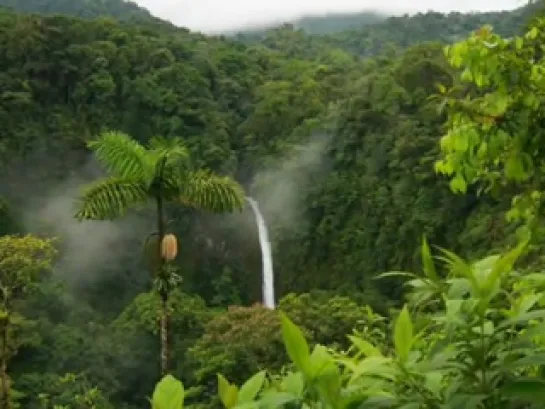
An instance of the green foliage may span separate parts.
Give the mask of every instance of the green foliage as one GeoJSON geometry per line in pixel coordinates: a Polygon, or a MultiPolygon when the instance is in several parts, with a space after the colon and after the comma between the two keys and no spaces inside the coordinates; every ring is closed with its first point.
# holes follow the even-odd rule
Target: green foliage
{"type": "Polygon", "coordinates": [[[477,183],[482,191],[495,193],[506,192],[513,197],[512,208],[508,214],[509,219],[524,220],[533,228],[540,223],[535,208],[540,206],[542,176],[541,171],[543,167],[541,146],[543,137],[542,127],[545,75],[541,46],[544,36],[545,19],[535,19],[524,35],[505,39],[494,33],[490,26],[485,26],[466,40],[448,47],[445,52],[451,65],[461,71],[459,83],[444,96],[448,109],[448,132],[441,140],[443,159],[436,163],[436,170],[451,177],[451,189],[457,192],[466,192],[469,186],[477,183]]]}
{"type": "MultiPolygon", "coordinates": [[[[62,260],[53,278],[42,274],[37,291],[17,298],[8,335],[10,348],[19,352],[10,359],[10,375],[21,407],[35,409],[39,393],[46,392],[57,405],[75,405],[74,396],[85,396],[93,384],[118,409],[141,408],[159,376],[157,333],[170,324],[171,371],[188,389],[168,376],[157,390],[166,391],[172,386],[185,405],[194,409],[227,407],[392,408],[521,408],[541,383],[541,256],[534,252],[529,276],[509,269],[520,250],[474,264],[463,260],[508,247],[515,239],[501,217],[512,195],[530,191],[518,201],[522,214],[534,208],[526,203],[540,200],[539,169],[523,179],[505,144],[498,157],[503,197],[482,196],[466,179],[467,195],[453,197],[447,181],[433,171],[445,118],[452,131],[457,111],[502,108],[494,86],[504,82],[511,86],[506,114],[531,137],[516,135],[519,142],[535,141],[536,152],[517,146],[539,164],[540,111],[524,105],[525,100],[543,100],[539,81],[532,77],[529,59],[541,64],[540,38],[506,41],[485,30],[445,57],[441,42],[455,41],[486,21],[504,36],[521,32],[529,7],[511,13],[463,15],[430,13],[389,19],[381,23],[331,35],[310,36],[289,26],[274,30],[257,41],[240,42],[198,35],[160,23],[119,24],[110,19],[80,20],[67,17],[24,16],[0,10],[0,117],[3,129],[0,138],[1,191],[9,207],[26,216],[18,224],[34,229],[26,215],[48,213],[32,200],[60,181],[72,186],[72,176],[81,177],[89,146],[110,177],[91,185],[83,198],[81,218],[113,219],[160,196],[170,202],[159,214],[166,230],[181,239],[179,258],[153,277],[160,293],[149,292],[149,275],[143,271],[138,243],[112,243],[113,251],[125,251],[129,257],[107,266],[106,280],[93,271],[64,271],[62,260]],[[261,296],[260,261],[255,228],[242,214],[228,218],[192,211],[196,208],[218,212],[243,207],[243,191],[230,177],[252,186],[270,224],[282,321],[276,312],[257,306],[224,308],[231,303],[249,305],[261,296]],[[409,276],[409,294],[392,274],[374,281],[378,271],[423,271],[409,276]],[[445,263],[435,264],[427,241],[416,245],[424,234],[430,242],[454,251],[441,251],[445,263]],[[82,374],[76,385],[57,386],[58,377],[67,372],[82,374]],[[533,322],[518,321],[505,330],[505,317],[516,317],[529,311],[533,322]],[[468,65],[491,86],[479,89],[480,76],[459,78],[468,65]],[[51,287],[70,275],[74,287],[51,287]],[[391,321],[384,318],[392,306],[401,308],[391,321]],[[85,274],[93,277],[93,289],[78,279],[85,274]],[[294,362],[290,363],[281,339],[283,334],[294,362]],[[463,68],[448,60],[461,55],[463,68]],[[446,110],[438,113],[444,97],[446,110]]],[[[103,9],[50,1],[24,3],[33,8],[48,3],[51,9],[91,17],[97,13],[130,20],[131,6],[111,1],[95,3],[103,9]]],[[[461,158],[461,172],[480,167],[479,181],[496,181],[494,162],[461,158]]],[[[495,136],[500,122],[478,137],[495,136]]]]}
{"type": "Polygon", "coordinates": [[[3,312],[10,307],[14,297],[19,297],[30,289],[38,279],[39,274],[50,268],[56,252],[51,239],[42,239],[31,235],[19,236],[8,235],[0,237],[0,271],[2,271],[2,279],[0,282],[0,300],[3,312]]]}
{"type": "MultiPolygon", "coordinates": [[[[242,386],[246,374],[255,373],[264,367],[273,372],[281,371],[288,357],[282,349],[282,336],[288,337],[293,334],[281,334],[277,313],[259,306],[249,308],[231,307],[227,313],[220,312],[207,324],[203,335],[188,351],[188,362],[192,363],[191,370],[195,372],[194,384],[201,386],[200,402],[204,401],[215,394],[216,373],[221,373],[232,382],[242,386]]],[[[310,347],[319,342],[329,346],[350,347],[345,334],[363,335],[375,342],[384,342],[382,335],[386,325],[385,320],[371,311],[369,307],[362,307],[349,298],[321,292],[300,295],[290,294],[281,299],[279,303],[279,310],[288,315],[298,324],[309,341],[310,347]]]]}
{"type": "Polygon", "coordinates": [[[369,336],[373,337],[385,329],[384,318],[377,314],[367,305],[362,305],[345,296],[341,296],[327,292],[315,291],[309,293],[297,294],[288,294],[280,300],[278,308],[289,316],[292,321],[305,330],[305,334],[312,342],[330,346],[348,347],[347,343],[346,334],[353,331],[365,333],[369,336]]]}
{"type": "Polygon", "coordinates": [[[128,20],[144,22],[152,22],[156,19],[145,9],[130,1],[118,0],[92,1],[77,1],[57,0],[45,2],[41,1],[32,1],[22,2],[14,0],[0,0],[0,6],[8,7],[18,11],[25,12],[55,14],[65,14],[85,18],[110,17],[119,18],[123,20],[128,20]]]}
{"type": "Polygon", "coordinates": [[[237,38],[247,41],[264,41],[275,48],[283,48],[287,46],[285,42],[288,38],[295,39],[298,28],[299,33],[319,34],[308,39],[317,48],[319,42],[357,55],[368,56],[382,53],[385,47],[406,48],[422,42],[437,41],[448,43],[461,40],[473,31],[486,24],[491,24],[501,35],[508,36],[519,34],[522,25],[543,8],[539,1],[524,6],[512,12],[496,12],[464,14],[460,13],[452,13],[446,14],[431,12],[385,18],[371,13],[353,13],[343,18],[335,15],[325,16],[307,17],[271,30],[250,30],[239,33],[237,38]]]}
{"type": "MultiPolygon", "coordinates": [[[[471,196],[453,199],[443,179],[435,176],[430,166],[437,156],[437,138],[444,118],[436,114],[436,103],[426,99],[435,92],[435,82],[449,84],[453,75],[438,44],[421,44],[400,57],[390,56],[361,60],[319,38],[295,31],[279,30],[278,36],[251,46],[219,38],[209,38],[179,29],[173,33],[105,20],[82,21],[65,17],[25,16],[2,12],[3,29],[0,40],[6,51],[1,60],[3,98],[0,115],[6,135],[2,140],[1,161],[10,207],[24,209],[28,194],[17,186],[35,186],[37,191],[48,190],[49,181],[65,180],[75,173],[87,154],[86,145],[94,136],[115,129],[147,148],[153,135],[181,136],[193,162],[191,177],[184,185],[188,195],[211,188],[207,181],[224,186],[211,175],[229,173],[249,187],[255,176],[284,166],[283,156],[291,156],[294,146],[307,145],[309,135],[325,133],[330,144],[319,149],[317,171],[309,173],[305,166],[291,167],[287,176],[298,195],[284,208],[265,194],[263,200],[271,209],[265,216],[271,224],[275,262],[280,273],[277,282],[279,293],[307,292],[316,287],[360,298],[376,308],[386,304],[384,297],[399,299],[400,287],[370,280],[379,271],[409,269],[419,265],[414,244],[424,232],[436,244],[464,252],[479,248],[472,244],[484,240],[487,248],[498,244],[486,233],[492,221],[481,219],[471,224],[464,222],[483,207],[471,196]],[[277,214],[290,214],[292,209],[297,223],[279,223],[277,214]],[[25,65],[26,56],[32,56],[34,66],[25,65]],[[213,174],[202,173],[200,169],[212,169],[213,174]],[[50,158],[65,158],[52,164],[50,158]]],[[[241,226],[225,227],[226,221],[186,209],[168,209],[172,228],[185,244],[178,260],[188,291],[196,291],[209,302],[226,299],[218,290],[219,271],[228,271],[229,281],[221,289],[234,295],[227,298],[247,304],[257,299],[261,288],[256,275],[258,249],[241,226]]],[[[96,197],[115,193],[119,207],[103,207],[109,200],[94,202],[103,216],[113,217],[132,203],[146,200],[141,187],[114,179],[93,186],[96,197]]],[[[220,210],[219,204],[203,193],[193,198],[196,206],[220,210]]],[[[448,20],[465,27],[468,16],[458,15],[433,25],[451,30],[448,20]]],[[[125,274],[116,268],[116,275],[103,284],[119,283],[125,274]]],[[[506,237],[501,222],[496,224],[494,237],[506,237]]],[[[399,33],[404,24],[388,26],[387,33],[399,33]]],[[[98,295],[87,295],[95,305],[103,303],[98,295]]],[[[506,23],[514,31],[521,17],[506,23]]],[[[485,215],[493,220],[495,206],[485,215]]],[[[282,184],[273,178],[266,186],[282,184]]],[[[479,15],[476,24],[489,17],[479,15]]],[[[135,292],[119,297],[126,300],[135,292]]]]}
{"type": "Polygon", "coordinates": [[[158,383],[154,391],[151,402],[152,402],[152,409],[182,409],[184,400],[184,388],[182,383],[170,375],[167,375],[158,383]]]}
{"type": "Polygon", "coordinates": [[[255,373],[265,366],[273,370],[280,370],[286,361],[286,356],[282,347],[282,340],[280,332],[280,323],[276,312],[257,305],[251,307],[230,307],[227,312],[218,313],[205,327],[204,334],[188,351],[188,361],[191,369],[194,373],[193,383],[202,389],[199,395],[199,402],[210,402],[216,393],[217,373],[221,373],[233,382],[242,384],[248,374],[255,373]]]}
{"type": "Polygon", "coordinates": [[[271,379],[271,384],[259,393],[258,406],[274,408],[288,407],[290,403],[304,404],[309,407],[342,408],[354,407],[377,408],[487,408],[540,407],[543,381],[537,368],[545,358],[545,351],[540,334],[544,324],[545,314],[540,301],[543,297],[543,273],[539,272],[524,276],[514,269],[514,264],[526,247],[524,243],[503,255],[493,255],[473,263],[465,261],[453,253],[445,251],[439,259],[447,276],[436,280],[437,287],[425,277],[407,282],[414,300],[423,300],[417,293],[435,291],[434,310],[425,309],[427,302],[409,303],[411,309],[421,311],[412,319],[407,305],[403,308],[396,321],[391,337],[395,345],[396,355],[385,354],[364,339],[352,336],[353,348],[349,354],[328,351],[318,344],[311,354],[301,331],[286,317],[282,315],[282,331],[289,356],[303,377],[296,372],[271,379]],[[300,383],[294,389],[296,377],[300,383]]]}
{"type": "Polygon", "coordinates": [[[25,320],[19,316],[14,308],[14,302],[34,288],[40,275],[50,268],[56,253],[52,240],[39,238],[31,235],[21,236],[8,236],[0,236],[0,373],[0,404],[2,408],[9,409],[12,401],[11,382],[7,371],[9,360],[16,354],[19,347],[24,344],[16,335],[16,330],[21,324],[25,325],[25,320]]]}
{"type": "Polygon", "coordinates": [[[288,319],[285,315],[281,315],[282,327],[282,336],[288,355],[297,368],[304,373],[309,371],[310,349],[300,329],[288,319]]]}
{"type": "MultiPolygon", "coordinates": [[[[38,397],[40,404],[40,409],[110,409],[114,407],[107,401],[99,390],[95,387],[91,387],[81,376],[77,376],[73,374],[69,374],[57,379],[50,379],[51,383],[48,387],[51,393],[40,393],[38,397]]],[[[175,398],[175,394],[171,394],[170,399],[175,398]]]]}
{"type": "Polygon", "coordinates": [[[401,363],[407,362],[414,341],[413,334],[413,327],[410,316],[407,307],[405,305],[395,323],[394,340],[394,344],[397,356],[401,363]]]}

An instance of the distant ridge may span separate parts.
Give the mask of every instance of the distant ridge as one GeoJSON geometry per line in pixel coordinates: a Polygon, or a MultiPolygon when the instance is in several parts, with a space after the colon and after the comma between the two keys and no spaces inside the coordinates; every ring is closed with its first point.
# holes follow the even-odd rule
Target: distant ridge
{"type": "MultiPolygon", "coordinates": [[[[501,35],[513,35],[512,28],[519,27],[543,6],[543,1],[536,1],[511,11],[462,13],[456,12],[449,13],[429,12],[395,16],[374,10],[366,10],[358,12],[333,12],[318,14],[307,14],[291,20],[280,20],[266,24],[257,24],[229,30],[222,30],[209,35],[216,36],[234,37],[244,42],[260,41],[275,31],[284,29],[300,31],[308,35],[326,37],[329,44],[359,55],[365,47],[372,55],[387,42],[403,47],[423,41],[433,41],[448,42],[455,41],[484,24],[492,24],[501,35]],[[370,43],[363,47],[361,41],[370,43]]],[[[150,11],[134,2],[126,0],[0,0],[0,6],[19,12],[51,15],[60,14],[87,19],[109,17],[122,21],[146,26],[165,32],[185,28],[176,26],[171,22],[154,16],[150,11]]]]}
{"type": "Polygon", "coordinates": [[[28,13],[51,14],[63,14],[81,18],[89,19],[101,17],[111,17],[120,20],[138,22],[166,22],[154,16],[146,9],[131,1],[119,0],[0,0],[0,5],[18,12],[28,13]]]}
{"type": "Polygon", "coordinates": [[[229,36],[241,34],[258,34],[285,25],[290,25],[297,29],[302,29],[307,33],[313,35],[329,34],[378,23],[385,21],[390,15],[375,11],[362,11],[360,12],[336,12],[309,14],[290,20],[279,20],[264,24],[249,25],[221,31],[221,34],[229,36]]]}
{"type": "MultiPolygon", "coordinates": [[[[395,35],[395,33],[387,33],[391,30],[407,29],[409,27],[417,31],[425,30],[424,23],[432,16],[440,25],[457,20],[466,20],[461,24],[471,29],[445,28],[445,31],[451,31],[452,39],[456,38],[459,31],[463,36],[480,25],[494,22],[495,27],[501,33],[512,34],[503,27],[513,27],[512,21],[517,20],[516,26],[523,21],[527,21],[534,13],[543,8],[543,2],[537,1],[512,10],[488,12],[472,12],[468,13],[458,12],[443,13],[434,11],[430,11],[399,15],[393,15],[370,10],[358,12],[330,13],[310,15],[305,15],[296,19],[280,21],[264,25],[245,28],[241,28],[224,31],[224,35],[258,39],[264,37],[266,33],[282,27],[290,27],[297,30],[302,30],[309,35],[334,35],[346,32],[362,35],[377,30],[382,31],[390,35],[395,35]]],[[[406,41],[413,42],[411,38],[405,38],[406,41]]]]}

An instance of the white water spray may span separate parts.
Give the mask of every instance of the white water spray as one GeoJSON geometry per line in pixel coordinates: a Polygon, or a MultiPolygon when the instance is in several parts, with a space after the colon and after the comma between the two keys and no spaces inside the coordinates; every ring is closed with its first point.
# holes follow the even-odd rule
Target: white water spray
{"type": "Polygon", "coordinates": [[[259,208],[258,202],[248,196],[246,199],[250,204],[255,215],[256,222],[258,227],[259,239],[262,254],[263,278],[262,290],[263,292],[263,303],[266,308],[273,309],[275,308],[274,290],[274,278],[272,257],[271,244],[269,238],[267,226],[259,208]]]}

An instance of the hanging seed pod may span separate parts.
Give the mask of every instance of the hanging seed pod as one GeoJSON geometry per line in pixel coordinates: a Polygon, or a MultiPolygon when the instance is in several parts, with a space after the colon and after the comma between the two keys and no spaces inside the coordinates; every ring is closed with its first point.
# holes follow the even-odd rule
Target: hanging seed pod
{"type": "Polygon", "coordinates": [[[161,248],[161,252],[162,258],[168,261],[172,261],[176,258],[178,249],[176,237],[172,234],[168,234],[163,237],[161,248]]]}

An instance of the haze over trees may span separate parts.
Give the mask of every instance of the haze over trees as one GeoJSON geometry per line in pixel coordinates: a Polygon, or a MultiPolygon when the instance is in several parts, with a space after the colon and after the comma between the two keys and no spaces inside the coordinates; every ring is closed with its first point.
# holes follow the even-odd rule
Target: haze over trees
{"type": "Polygon", "coordinates": [[[541,138],[544,82],[542,4],[533,4],[509,13],[455,14],[432,13],[387,19],[342,31],[342,21],[324,19],[310,34],[289,24],[265,31],[228,36],[205,36],[174,27],[125,2],[64,2],[49,0],[0,10],[0,382],[0,408],[136,409],[149,406],[147,396],[156,400],[154,409],[189,408],[292,408],[304,402],[310,408],[426,408],[525,409],[540,407],[543,384],[543,290],[541,138]],[[271,230],[279,312],[261,307],[261,262],[257,232],[251,212],[243,208],[245,194],[258,200],[271,230]],[[177,252],[163,268],[161,240],[145,239],[168,234],[177,237],[177,252]]]}

